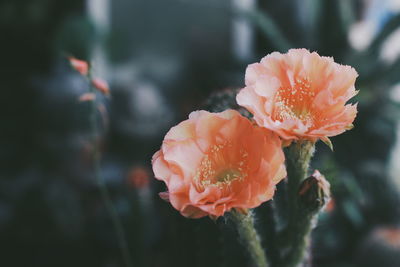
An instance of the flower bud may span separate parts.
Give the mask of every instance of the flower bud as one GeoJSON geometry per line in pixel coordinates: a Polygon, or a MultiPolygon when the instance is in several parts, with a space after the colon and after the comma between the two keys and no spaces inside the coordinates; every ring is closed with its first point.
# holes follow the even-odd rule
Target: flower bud
{"type": "Polygon", "coordinates": [[[97,90],[103,94],[105,95],[109,95],[110,94],[110,90],[107,82],[99,78],[96,78],[92,80],[92,84],[95,88],[97,90]]]}
{"type": "Polygon", "coordinates": [[[80,103],[81,102],[92,101],[96,98],[96,95],[93,93],[86,93],[82,94],[79,98],[80,103]]]}
{"type": "Polygon", "coordinates": [[[323,175],[316,169],[313,174],[302,182],[299,188],[298,195],[299,195],[300,205],[306,209],[313,212],[318,212],[322,208],[329,202],[330,198],[330,185],[323,175]]]}
{"type": "Polygon", "coordinates": [[[82,60],[77,59],[73,57],[70,57],[68,58],[72,67],[73,68],[77,71],[82,75],[86,76],[88,74],[89,66],[87,62],[82,60]]]}

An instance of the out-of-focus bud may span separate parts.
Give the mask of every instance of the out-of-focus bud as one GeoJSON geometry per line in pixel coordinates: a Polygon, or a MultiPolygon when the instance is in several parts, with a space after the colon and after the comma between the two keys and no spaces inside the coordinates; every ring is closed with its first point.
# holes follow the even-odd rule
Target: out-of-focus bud
{"type": "Polygon", "coordinates": [[[105,95],[109,95],[110,90],[107,82],[99,78],[95,78],[92,80],[92,84],[97,90],[105,95]]]}
{"type": "Polygon", "coordinates": [[[141,166],[137,166],[133,168],[132,168],[128,175],[128,183],[134,187],[138,189],[140,189],[144,188],[148,186],[150,181],[150,176],[149,171],[145,168],[141,166]]]}
{"type": "Polygon", "coordinates": [[[332,197],[328,202],[325,207],[325,212],[330,213],[334,211],[336,206],[335,200],[332,197]]]}
{"type": "Polygon", "coordinates": [[[96,95],[93,93],[86,93],[82,94],[79,98],[80,103],[81,102],[92,101],[96,98],[96,95]]]}
{"type": "Polygon", "coordinates": [[[304,180],[301,184],[298,192],[300,203],[306,210],[313,212],[318,212],[322,208],[329,202],[330,198],[330,184],[321,173],[316,169],[313,174],[309,177],[304,180]]]}
{"type": "Polygon", "coordinates": [[[85,76],[88,74],[89,66],[87,62],[79,59],[77,59],[73,57],[68,57],[68,59],[72,67],[81,74],[85,76]]]}
{"type": "Polygon", "coordinates": [[[371,232],[362,243],[359,248],[355,259],[357,266],[370,267],[380,266],[389,267],[396,267],[400,266],[400,227],[397,225],[390,226],[382,226],[375,229],[371,231],[371,232]]]}
{"type": "Polygon", "coordinates": [[[400,227],[390,227],[382,228],[384,227],[376,229],[373,233],[373,236],[376,241],[381,243],[386,246],[396,250],[400,251],[400,227]]]}

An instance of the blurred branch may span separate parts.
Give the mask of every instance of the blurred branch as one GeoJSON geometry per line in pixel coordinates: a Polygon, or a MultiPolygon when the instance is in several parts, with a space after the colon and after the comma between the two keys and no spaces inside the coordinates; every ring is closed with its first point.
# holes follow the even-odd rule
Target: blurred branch
{"type": "Polygon", "coordinates": [[[238,232],[239,236],[241,240],[244,244],[243,244],[248,250],[252,259],[254,266],[259,267],[268,267],[269,265],[266,258],[264,251],[261,245],[261,241],[259,236],[254,226],[254,216],[252,211],[248,211],[246,214],[240,211],[234,210],[225,215],[227,219],[231,220],[234,224],[238,232]]]}
{"type": "Polygon", "coordinates": [[[309,213],[304,213],[300,202],[299,201],[299,193],[300,186],[307,176],[310,161],[314,152],[315,147],[313,142],[305,141],[301,142],[292,143],[285,151],[288,180],[287,187],[288,211],[289,215],[288,220],[288,224],[280,236],[279,246],[281,244],[281,253],[286,254],[282,258],[282,263],[278,266],[294,267],[302,262],[308,246],[307,245],[308,236],[311,229],[311,221],[312,217],[307,214],[309,213]]]}
{"type": "Polygon", "coordinates": [[[296,267],[302,263],[305,259],[304,255],[308,252],[310,240],[310,233],[314,226],[315,227],[318,214],[320,211],[330,199],[330,184],[317,170],[314,174],[303,181],[300,186],[296,197],[299,207],[296,211],[295,217],[296,219],[296,224],[293,224],[289,230],[293,233],[290,235],[291,248],[288,254],[283,257],[281,266],[296,267]]]}
{"type": "Polygon", "coordinates": [[[275,199],[273,201],[269,201],[263,204],[263,205],[256,209],[257,213],[257,217],[259,218],[262,223],[263,236],[262,241],[264,241],[263,244],[266,249],[267,257],[271,265],[274,266],[278,263],[280,259],[280,255],[279,248],[276,244],[278,228],[278,220],[276,212],[275,199]]]}
{"type": "MultiPolygon", "coordinates": [[[[97,112],[98,110],[96,98],[89,102],[91,103],[90,123],[92,134],[93,156],[93,163],[94,175],[98,185],[100,192],[102,198],[106,209],[109,214],[116,233],[119,244],[121,251],[122,256],[126,267],[132,267],[129,250],[124,230],[120,220],[117,212],[113,204],[109,193],[104,180],[101,175],[100,166],[100,153],[98,143],[98,136],[99,132],[98,125],[98,117],[97,112]]],[[[90,89],[90,93],[94,94],[96,93],[96,89],[92,83],[90,82],[90,89]]],[[[89,71],[88,77],[89,81],[92,81],[91,71],[89,71]]]]}

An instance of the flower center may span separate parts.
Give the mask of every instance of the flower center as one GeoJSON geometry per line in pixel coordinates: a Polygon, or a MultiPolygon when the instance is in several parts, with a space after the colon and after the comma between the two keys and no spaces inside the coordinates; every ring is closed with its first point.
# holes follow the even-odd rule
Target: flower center
{"type": "Polygon", "coordinates": [[[281,87],[278,91],[276,97],[276,101],[274,113],[274,117],[276,120],[283,121],[287,119],[297,119],[301,120],[304,124],[313,124],[313,115],[311,111],[311,107],[315,94],[315,93],[311,88],[311,81],[307,78],[296,78],[294,86],[290,87],[281,87]]]}
{"type": "Polygon", "coordinates": [[[234,180],[239,179],[243,176],[242,175],[241,172],[235,169],[227,169],[220,172],[214,177],[216,183],[229,183],[234,180]]]}
{"type": "Polygon", "coordinates": [[[195,174],[194,181],[203,188],[207,186],[216,186],[222,189],[228,187],[233,182],[238,180],[241,181],[247,176],[247,161],[248,153],[241,149],[235,149],[231,143],[228,142],[222,145],[214,145],[201,161],[200,165],[195,174]]]}

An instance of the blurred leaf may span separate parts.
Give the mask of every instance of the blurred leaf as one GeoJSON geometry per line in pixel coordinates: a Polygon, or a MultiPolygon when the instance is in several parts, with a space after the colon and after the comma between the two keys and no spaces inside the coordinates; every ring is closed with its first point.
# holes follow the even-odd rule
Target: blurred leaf
{"type": "Polygon", "coordinates": [[[377,57],[377,55],[372,54],[367,51],[357,52],[348,57],[346,64],[353,66],[357,71],[360,75],[357,81],[358,85],[365,87],[370,87],[371,83],[381,76],[381,72],[384,67],[381,61],[377,57]]]}
{"type": "Polygon", "coordinates": [[[93,44],[95,40],[96,34],[95,28],[91,20],[84,16],[71,16],[64,20],[59,29],[57,35],[55,39],[55,43],[56,51],[62,51],[73,55],[79,58],[89,59],[93,44]]]}
{"type": "Polygon", "coordinates": [[[363,223],[363,217],[361,213],[355,203],[351,201],[347,201],[342,204],[343,205],[343,209],[345,213],[352,223],[356,226],[361,226],[363,223]]]}
{"type": "Polygon", "coordinates": [[[325,1],[315,0],[304,0],[304,4],[306,7],[307,14],[306,15],[306,26],[304,30],[303,30],[305,35],[307,35],[307,39],[308,39],[310,43],[309,45],[312,47],[316,47],[317,45],[316,43],[318,39],[317,36],[318,29],[319,23],[321,19],[321,13],[322,5],[324,5],[325,1]]]}
{"type": "Polygon", "coordinates": [[[356,21],[354,6],[354,1],[352,0],[339,0],[338,2],[339,14],[340,12],[341,25],[344,32],[348,33],[349,31],[350,26],[356,21]]]}
{"type": "Polygon", "coordinates": [[[393,16],[384,26],[382,29],[371,43],[368,49],[367,55],[368,54],[376,54],[379,49],[384,42],[390,34],[392,34],[400,25],[400,14],[396,14],[398,15],[393,16]]]}
{"type": "Polygon", "coordinates": [[[287,40],[287,39],[281,30],[271,17],[265,12],[261,12],[260,10],[254,10],[254,11],[246,13],[250,20],[254,22],[256,26],[258,26],[268,40],[277,50],[281,52],[285,52],[294,46],[287,40]]]}
{"type": "Polygon", "coordinates": [[[391,17],[381,30],[376,36],[367,49],[361,52],[352,55],[348,63],[355,67],[360,74],[359,83],[365,84],[369,84],[379,82],[383,82],[389,85],[393,84],[399,81],[399,68],[400,63],[398,58],[392,65],[388,66],[383,62],[379,58],[381,46],[393,32],[400,27],[400,13],[391,17]]]}
{"type": "Polygon", "coordinates": [[[359,58],[354,66],[360,74],[359,83],[362,87],[367,85],[374,88],[377,88],[377,92],[364,92],[364,96],[367,93],[381,94],[382,90],[380,89],[390,90],[391,86],[399,82],[400,82],[400,57],[396,59],[393,63],[389,65],[382,61],[373,57],[364,54],[364,56],[359,58]]]}
{"type": "Polygon", "coordinates": [[[318,30],[318,35],[319,41],[318,50],[322,55],[326,55],[333,56],[336,60],[340,61],[346,54],[350,46],[348,40],[348,34],[347,30],[342,27],[342,16],[340,7],[340,3],[337,1],[320,1],[324,3],[321,5],[321,9],[320,19],[317,24],[318,30]]]}
{"type": "Polygon", "coordinates": [[[342,182],[344,186],[350,194],[352,197],[353,198],[358,200],[356,201],[363,201],[364,197],[362,190],[361,191],[360,186],[354,178],[353,176],[349,176],[342,180],[342,182]]]}
{"type": "Polygon", "coordinates": [[[382,71],[382,76],[380,77],[387,87],[388,89],[392,88],[390,86],[400,82],[400,56],[395,62],[382,71]]]}

